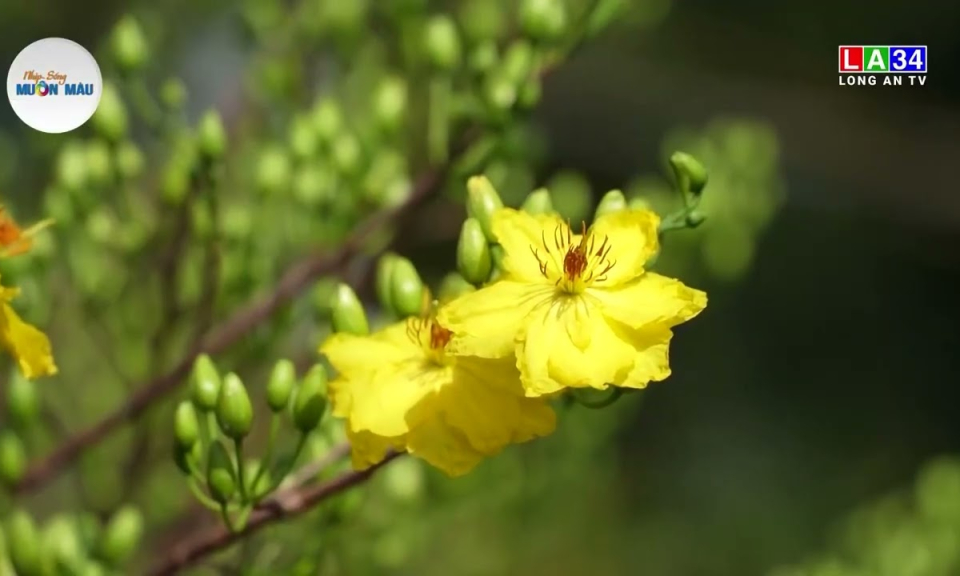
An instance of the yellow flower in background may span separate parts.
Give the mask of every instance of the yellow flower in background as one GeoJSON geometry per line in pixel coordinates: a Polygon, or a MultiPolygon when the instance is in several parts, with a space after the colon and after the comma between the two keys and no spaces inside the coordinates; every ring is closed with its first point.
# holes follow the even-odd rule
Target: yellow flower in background
{"type": "Polygon", "coordinates": [[[9,303],[19,295],[19,289],[0,286],[0,304],[2,308],[0,312],[0,343],[16,361],[22,374],[28,379],[35,379],[41,377],[54,375],[58,371],[52,354],[50,341],[44,333],[35,327],[23,321],[9,303]]]}
{"type": "Polygon", "coordinates": [[[459,298],[440,310],[437,320],[454,333],[447,350],[450,354],[495,358],[516,357],[522,384],[528,396],[549,395],[568,387],[605,389],[610,385],[641,389],[670,375],[668,352],[673,327],[694,317],[706,307],[707,295],[676,280],[644,270],[647,260],[658,251],[659,216],[647,210],[627,210],[599,217],[590,229],[577,234],[556,215],[531,215],[511,209],[501,209],[492,216],[492,231],[505,252],[502,280],[459,298]]]}
{"type": "Polygon", "coordinates": [[[519,382],[519,374],[512,358],[487,359],[449,356],[444,352],[452,334],[431,318],[412,318],[369,336],[359,336],[342,333],[334,335],[319,348],[339,374],[329,385],[334,415],[346,419],[354,466],[361,470],[381,461],[390,449],[404,450],[453,476],[466,474],[484,458],[499,453],[506,445],[527,441],[553,432],[556,420],[553,410],[544,400],[525,397],[519,382]]]}

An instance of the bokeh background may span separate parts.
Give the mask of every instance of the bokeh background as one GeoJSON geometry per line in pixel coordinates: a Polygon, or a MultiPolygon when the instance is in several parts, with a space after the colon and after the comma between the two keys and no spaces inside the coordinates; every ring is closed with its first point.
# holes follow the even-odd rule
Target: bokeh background
{"type": "MultiPolygon", "coordinates": [[[[676,330],[672,378],[603,411],[570,408],[553,438],[507,451],[462,480],[448,480],[408,459],[388,467],[356,501],[353,514],[333,528],[317,513],[269,531],[223,558],[219,573],[490,575],[506,574],[692,576],[769,574],[840,548],[861,571],[835,566],[797,574],[940,576],[959,574],[960,482],[955,464],[937,457],[959,452],[960,199],[955,181],[960,148],[960,47],[956,33],[960,4],[933,2],[644,0],[545,80],[543,98],[520,142],[522,160],[501,160],[486,168],[508,203],[519,204],[532,188],[550,182],[561,211],[587,214],[603,192],[616,187],[665,211],[676,201],[666,177],[665,157],[677,148],[697,155],[712,173],[702,206],[709,218],[701,228],[669,235],[659,265],[710,294],[710,306],[699,319],[676,330]],[[838,44],[928,44],[929,74],[924,87],[841,87],[836,82],[838,44]],[[923,513],[949,520],[930,529],[923,513]]],[[[244,26],[244,4],[213,2],[7,2],[0,4],[0,60],[9,63],[23,46],[40,37],[65,36],[100,51],[120,17],[132,12],[162,44],[152,48],[151,65],[157,77],[180,76],[188,90],[186,117],[195,120],[213,106],[230,122],[246,123],[244,103],[251,93],[281,108],[282,80],[268,90],[267,76],[251,76],[264,47],[244,26]]],[[[169,412],[160,409],[81,461],[81,491],[66,477],[29,501],[41,520],[67,507],[109,511],[120,491],[144,507],[150,526],[141,556],[146,560],[205,516],[187,516],[189,497],[168,457],[169,412]],[[146,458],[128,462],[129,446],[146,438],[146,458]],[[123,469],[136,473],[137,485],[125,491],[123,469]]],[[[67,430],[95,421],[128,392],[96,350],[108,347],[130,373],[146,375],[151,353],[120,348],[81,304],[51,309],[40,297],[25,316],[49,329],[62,366],[60,377],[42,384],[45,404],[67,430]]],[[[49,191],[57,186],[57,151],[73,139],[29,133],[4,105],[0,114],[0,194],[22,222],[50,215],[49,191]]],[[[418,210],[399,247],[434,282],[451,269],[463,209],[453,193],[418,210]]],[[[98,278],[82,279],[101,253],[73,231],[49,259],[69,259],[83,286],[105,291],[98,278]]],[[[26,294],[52,291],[54,280],[25,271],[15,275],[26,294]]],[[[278,354],[244,348],[252,381],[278,354]]],[[[284,339],[280,350],[312,349],[317,331],[284,339]]],[[[53,430],[35,438],[36,457],[67,432],[53,430]]],[[[265,249],[263,258],[290,261],[281,243],[265,249]]],[[[261,220],[248,234],[269,233],[270,222],[261,220]]],[[[259,281],[268,286],[276,271],[267,268],[259,281]]],[[[460,2],[433,4],[455,14],[460,2]]],[[[134,266],[133,260],[116,259],[110,266],[134,266]]],[[[243,261],[255,268],[259,254],[243,261]]]]}

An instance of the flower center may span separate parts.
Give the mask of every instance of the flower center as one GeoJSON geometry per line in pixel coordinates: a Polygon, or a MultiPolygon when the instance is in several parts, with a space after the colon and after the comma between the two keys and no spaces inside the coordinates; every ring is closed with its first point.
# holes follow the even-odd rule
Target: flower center
{"type": "Polygon", "coordinates": [[[410,339],[423,350],[428,360],[439,366],[446,366],[452,363],[452,359],[448,358],[445,352],[445,348],[452,338],[453,333],[436,322],[433,317],[410,317],[407,322],[407,334],[410,339]]]}
{"type": "Polygon", "coordinates": [[[542,275],[546,278],[552,280],[559,289],[567,293],[578,294],[593,283],[601,283],[607,280],[607,273],[616,265],[616,261],[608,259],[612,247],[607,236],[597,243],[597,236],[587,229],[586,224],[582,222],[582,231],[578,241],[574,243],[574,237],[569,225],[560,224],[555,228],[551,243],[546,240],[545,233],[541,231],[541,246],[546,255],[540,255],[540,248],[531,244],[530,249],[538,263],[542,275]]]}

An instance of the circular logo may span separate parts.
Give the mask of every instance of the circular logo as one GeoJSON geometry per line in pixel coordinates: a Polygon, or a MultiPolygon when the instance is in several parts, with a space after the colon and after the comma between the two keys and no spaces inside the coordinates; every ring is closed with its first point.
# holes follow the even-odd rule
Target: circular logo
{"type": "Polygon", "coordinates": [[[14,60],[7,77],[7,93],[13,111],[24,123],[36,130],[47,133],[64,133],[80,127],[94,114],[100,101],[102,89],[102,76],[98,65],[92,55],[82,46],[70,40],[59,38],[46,38],[32,43],[20,52],[14,60]]]}

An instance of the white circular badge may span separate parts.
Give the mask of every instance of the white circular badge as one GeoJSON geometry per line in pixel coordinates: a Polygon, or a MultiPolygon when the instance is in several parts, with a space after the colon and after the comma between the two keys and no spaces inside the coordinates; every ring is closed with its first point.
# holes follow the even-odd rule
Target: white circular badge
{"type": "Polygon", "coordinates": [[[30,127],[45,133],[64,133],[80,127],[94,114],[100,101],[102,88],[102,76],[97,62],[85,48],[73,41],[61,38],[46,38],[32,43],[20,52],[14,60],[7,77],[7,90],[10,103],[17,116],[30,127]]]}

